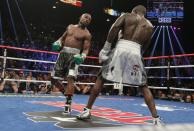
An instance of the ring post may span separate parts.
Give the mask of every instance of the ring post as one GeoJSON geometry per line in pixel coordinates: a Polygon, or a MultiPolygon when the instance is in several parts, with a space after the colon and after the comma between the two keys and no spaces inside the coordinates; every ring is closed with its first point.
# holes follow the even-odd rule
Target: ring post
{"type": "Polygon", "coordinates": [[[3,69],[1,77],[2,78],[4,79],[5,77],[5,73],[6,63],[7,57],[6,59],[7,55],[7,49],[5,47],[4,52],[3,65],[3,69]]]}
{"type": "Polygon", "coordinates": [[[168,57],[167,62],[168,66],[167,71],[167,94],[171,93],[170,92],[170,57],[168,57]]]}

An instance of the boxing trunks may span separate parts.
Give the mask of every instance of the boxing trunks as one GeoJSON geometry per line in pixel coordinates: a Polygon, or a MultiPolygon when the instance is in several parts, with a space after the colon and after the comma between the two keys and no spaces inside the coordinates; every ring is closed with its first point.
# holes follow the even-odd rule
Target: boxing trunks
{"type": "Polygon", "coordinates": [[[80,50],[75,48],[68,47],[64,47],[60,52],[60,53],[57,59],[54,69],[51,74],[52,78],[62,80],[64,80],[64,76],[65,77],[71,76],[76,77],[78,73],[78,65],[76,65],[73,59],[73,57],[75,54],[79,54],[80,52],[80,50]]]}
{"type": "Polygon", "coordinates": [[[109,55],[109,59],[106,61],[104,63],[98,75],[100,75],[105,79],[114,82],[122,83],[132,85],[139,86],[143,86],[147,84],[147,77],[143,62],[143,60],[141,54],[141,45],[135,42],[122,39],[119,39],[117,43],[115,49],[113,49],[109,55]]]}

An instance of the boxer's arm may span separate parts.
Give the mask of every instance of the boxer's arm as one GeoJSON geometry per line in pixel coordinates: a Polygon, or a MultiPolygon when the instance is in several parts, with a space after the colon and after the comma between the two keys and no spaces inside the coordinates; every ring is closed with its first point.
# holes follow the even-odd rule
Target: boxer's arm
{"type": "Polygon", "coordinates": [[[64,43],[67,35],[68,30],[70,29],[72,25],[69,25],[66,30],[63,34],[59,39],[61,42],[62,43],[64,43]]]}
{"type": "Polygon", "coordinates": [[[89,34],[85,39],[83,43],[83,49],[82,54],[84,54],[88,55],[91,44],[91,40],[92,36],[89,34]]]}
{"type": "Polygon", "coordinates": [[[118,35],[119,31],[122,30],[123,25],[124,27],[124,22],[126,15],[127,14],[124,14],[120,16],[115,22],[110,29],[107,37],[107,41],[110,43],[113,43],[115,39],[118,35]]]}
{"type": "Polygon", "coordinates": [[[145,42],[142,48],[144,53],[146,50],[147,52],[147,50],[149,47],[151,42],[151,38],[145,42]]]}
{"type": "Polygon", "coordinates": [[[65,41],[69,28],[71,28],[72,25],[69,25],[66,30],[60,38],[52,44],[52,50],[55,51],[60,51],[63,47],[65,45],[65,41]]]}
{"type": "Polygon", "coordinates": [[[90,33],[87,37],[86,35],[85,41],[84,39],[82,52],[83,53],[74,55],[74,62],[79,65],[79,64],[83,63],[87,55],[88,55],[91,44],[91,36],[90,33]]]}
{"type": "Polygon", "coordinates": [[[127,14],[124,14],[120,16],[115,22],[110,29],[108,34],[107,39],[104,45],[102,50],[100,51],[99,56],[99,61],[100,63],[107,60],[108,58],[108,53],[110,52],[111,48],[115,46],[115,45],[112,44],[116,44],[115,39],[118,38],[119,31],[123,29],[121,28],[123,28],[126,15],[127,14]]]}
{"type": "Polygon", "coordinates": [[[149,47],[151,43],[152,36],[153,30],[153,28],[151,28],[148,32],[147,34],[149,34],[146,41],[144,42],[143,47],[143,51],[145,52],[149,47]]]}
{"type": "Polygon", "coordinates": [[[59,39],[61,42],[62,44],[65,40],[67,35],[67,31],[65,31],[61,37],[59,39]]]}

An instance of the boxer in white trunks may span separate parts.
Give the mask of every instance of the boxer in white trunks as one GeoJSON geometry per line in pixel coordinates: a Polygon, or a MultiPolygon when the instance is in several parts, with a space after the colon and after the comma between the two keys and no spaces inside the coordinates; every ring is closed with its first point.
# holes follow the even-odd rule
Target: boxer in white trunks
{"type": "Polygon", "coordinates": [[[142,58],[141,51],[141,47],[145,47],[149,46],[153,30],[153,26],[150,21],[143,16],[146,14],[146,9],[143,5],[139,5],[134,7],[131,13],[126,13],[120,16],[115,22],[112,26],[108,34],[107,39],[103,48],[99,54],[99,59],[103,64],[103,65],[98,75],[97,80],[94,87],[92,91],[87,105],[82,113],[77,116],[78,119],[88,119],[91,115],[90,111],[96,99],[102,88],[105,81],[106,80],[114,82],[121,82],[130,85],[139,86],[141,89],[145,99],[145,101],[152,115],[153,119],[153,125],[161,125],[161,120],[157,113],[154,101],[152,94],[147,85],[147,77],[142,58]],[[123,32],[119,39],[117,38],[120,31],[123,32]],[[117,42],[113,41],[117,40],[117,42]],[[111,47],[115,47],[114,49],[111,47]]]}

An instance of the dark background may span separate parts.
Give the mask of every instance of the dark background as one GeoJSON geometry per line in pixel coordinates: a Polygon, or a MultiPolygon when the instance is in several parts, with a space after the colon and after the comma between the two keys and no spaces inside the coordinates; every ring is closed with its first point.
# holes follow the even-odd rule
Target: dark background
{"type": "Polygon", "coordinates": [[[185,43],[189,43],[189,44],[192,49],[193,52],[194,48],[194,12],[193,14],[194,10],[194,1],[192,0],[187,0],[183,1],[185,2],[185,12],[184,25],[183,23],[184,29],[184,39],[185,43]]]}

